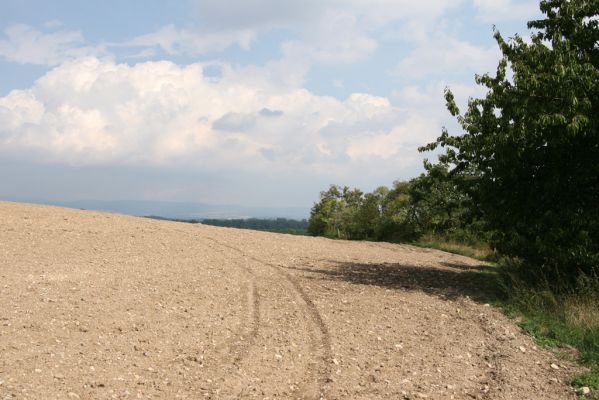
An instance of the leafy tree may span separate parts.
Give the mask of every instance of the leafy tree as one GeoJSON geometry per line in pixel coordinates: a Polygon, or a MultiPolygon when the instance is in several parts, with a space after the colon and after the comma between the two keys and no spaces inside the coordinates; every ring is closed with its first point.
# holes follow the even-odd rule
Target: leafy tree
{"type": "Polygon", "coordinates": [[[358,189],[351,189],[348,187],[343,187],[339,202],[339,207],[340,221],[338,233],[338,237],[342,237],[348,239],[365,239],[364,235],[365,227],[361,227],[359,216],[363,201],[364,193],[358,189]]]}
{"type": "Polygon", "coordinates": [[[469,100],[467,112],[461,115],[450,89],[445,94],[449,111],[457,118],[465,133],[460,136],[452,136],[444,129],[438,140],[420,150],[431,150],[443,145],[447,151],[439,157],[440,163],[451,166],[450,174],[459,180],[495,233],[494,239],[499,250],[506,254],[518,257],[537,267],[548,278],[566,277],[574,279],[580,272],[590,274],[599,272],[599,25],[599,2],[595,0],[547,0],[539,3],[545,19],[529,22],[528,26],[537,30],[528,42],[517,36],[508,42],[496,31],[495,38],[503,54],[495,75],[476,76],[476,82],[489,90],[485,98],[469,100]]]}
{"type": "Polygon", "coordinates": [[[412,204],[412,214],[419,233],[429,233],[451,237],[457,232],[468,228],[474,220],[474,209],[469,195],[462,190],[460,182],[449,173],[448,166],[444,164],[432,164],[425,162],[426,172],[411,181],[410,191],[409,191],[412,204]]]}
{"type": "Polygon", "coordinates": [[[414,225],[415,221],[412,212],[412,200],[409,192],[411,187],[410,182],[400,181],[395,181],[391,189],[387,191],[381,201],[381,222],[379,226],[377,240],[406,241],[414,240],[416,229],[414,225]]]}
{"type": "Polygon", "coordinates": [[[320,200],[312,207],[309,220],[308,231],[311,235],[318,236],[333,236],[335,232],[339,238],[340,234],[339,227],[340,222],[339,217],[339,199],[341,195],[340,188],[335,185],[331,185],[329,189],[320,193],[320,200]]]}

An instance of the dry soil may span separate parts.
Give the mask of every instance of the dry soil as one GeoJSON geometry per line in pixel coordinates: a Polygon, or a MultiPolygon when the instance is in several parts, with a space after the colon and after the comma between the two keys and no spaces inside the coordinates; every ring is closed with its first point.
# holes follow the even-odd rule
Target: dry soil
{"type": "Polygon", "coordinates": [[[473,259],[405,245],[342,241],[212,227],[45,206],[0,202],[0,399],[102,399],[106,398],[277,399],[567,399],[576,397],[565,383],[575,368],[539,347],[512,322],[493,307],[471,301],[466,271],[486,267],[473,259]]]}

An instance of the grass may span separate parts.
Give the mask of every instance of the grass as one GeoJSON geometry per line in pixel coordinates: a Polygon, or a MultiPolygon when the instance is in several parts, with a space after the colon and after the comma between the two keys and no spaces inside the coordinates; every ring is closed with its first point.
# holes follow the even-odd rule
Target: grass
{"type": "Polygon", "coordinates": [[[486,303],[490,303],[504,310],[507,315],[520,320],[519,325],[535,339],[540,346],[555,347],[557,356],[567,360],[574,361],[589,368],[589,372],[574,376],[569,383],[575,388],[588,387],[593,391],[584,398],[599,400],[599,278],[584,277],[579,280],[576,289],[556,289],[544,279],[537,279],[533,285],[521,278],[518,268],[525,268],[513,260],[498,260],[495,252],[487,244],[474,242],[467,243],[433,235],[426,235],[413,244],[422,247],[432,248],[491,262],[493,268],[467,272],[469,284],[473,287],[474,299],[486,303]]]}
{"type": "MultiPolygon", "coordinates": [[[[572,378],[570,384],[575,387],[581,387],[586,386],[595,390],[599,390],[599,324],[595,323],[590,325],[570,321],[568,317],[568,306],[564,305],[552,310],[521,304],[514,304],[513,300],[503,305],[509,314],[518,316],[522,318],[521,327],[535,338],[540,345],[552,347],[572,346],[577,349],[576,361],[590,368],[590,372],[581,374],[572,378]]],[[[596,314],[596,308],[584,308],[588,306],[584,303],[576,306],[578,313],[596,314]]],[[[576,300],[565,298],[566,302],[576,302],[576,300]]],[[[566,353],[565,358],[573,357],[570,353],[566,353]]],[[[522,303],[521,297],[517,303],[522,303]]]]}
{"type": "Polygon", "coordinates": [[[464,243],[464,242],[432,234],[428,234],[423,236],[412,244],[419,247],[431,248],[465,256],[484,261],[494,261],[496,256],[494,251],[487,243],[481,242],[476,242],[464,243]]]}
{"type": "Polygon", "coordinates": [[[599,278],[588,278],[580,279],[575,290],[556,290],[541,279],[534,287],[519,278],[514,261],[500,260],[493,268],[478,272],[468,272],[471,276],[471,283],[481,289],[477,291],[480,295],[473,298],[479,301],[493,304],[504,310],[507,315],[520,320],[519,325],[535,339],[539,345],[556,348],[556,354],[563,359],[575,361],[589,368],[589,372],[574,376],[569,383],[576,388],[587,386],[592,390],[591,395],[584,398],[599,399],[599,278]]]}
{"type": "Polygon", "coordinates": [[[535,337],[541,345],[550,346],[572,346],[578,350],[577,360],[583,365],[590,367],[591,371],[574,377],[571,382],[573,386],[578,387],[587,386],[592,389],[599,390],[599,323],[598,312],[599,302],[573,294],[556,295],[550,291],[530,289],[526,292],[520,291],[510,296],[503,306],[509,314],[522,317],[521,327],[535,337]],[[547,304],[546,300],[550,300],[547,304]]]}

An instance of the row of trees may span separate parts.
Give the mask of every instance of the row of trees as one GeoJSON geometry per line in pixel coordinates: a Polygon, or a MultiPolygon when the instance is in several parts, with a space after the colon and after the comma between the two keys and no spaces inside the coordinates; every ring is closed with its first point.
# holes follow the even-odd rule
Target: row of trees
{"type": "Polygon", "coordinates": [[[416,240],[424,234],[440,235],[457,240],[471,241],[474,235],[479,236],[484,229],[473,208],[471,198],[459,188],[449,175],[448,169],[441,165],[433,165],[426,163],[427,172],[410,181],[396,181],[391,188],[382,186],[370,193],[365,193],[358,189],[343,188],[333,185],[326,191],[321,192],[320,199],[311,210],[308,230],[309,234],[337,238],[367,240],[409,241],[416,240]]]}
{"type": "Polygon", "coordinates": [[[283,218],[266,219],[250,218],[245,219],[205,219],[201,220],[202,224],[225,227],[269,231],[282,233],[299,234],[307,234],[308,222],[306,219],[298,220],[283,218]]]}
{"type": "Polygon", "coordinates": [[[310,223],[310,232],[345,238],[409,239],[429,230],[434,232],[461,229],[484,228],[493,244],[501,253],[523,261],[532,276],[542,276],[552,281],[574,281],[582,275],[599,276],[599,2],[588,0],[546,0],[539,3],[544,19],[529,22],[528,27],[535,30],[529,41],[517,36],[507,42],[497,31],[494,36],[503,55],[495,75],[476,76],[476,82],[487,89],[485,98],[470,99],[466,112],[460,113],[450,89],[445,94],[448,109],[464,130],[458,135],[452,135],[445,129],[436,141],[423,147],[421,151],[445,149],[436,165],[425,163],[427,173],[409,182],[397,182],[392,189],[381,188],[367,194],[345,188],[331,187],[313,208],[310,223]]]}

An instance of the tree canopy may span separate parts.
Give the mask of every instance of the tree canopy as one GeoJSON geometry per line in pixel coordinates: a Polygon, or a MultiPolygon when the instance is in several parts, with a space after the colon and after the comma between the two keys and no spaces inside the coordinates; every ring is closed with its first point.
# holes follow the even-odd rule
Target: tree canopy
{"type": "Polygon", "coordinates": [[[541,2],[541,10],[545,15],[544,19],[529,22],[528,27],[536,30],[528,42],[518,36],[506,41],[498,31],[494,35],[503,55],[495,75],[476,76],[476,82],[489,90],[484,98],[470,100],[466,112],[461,115],[450,89],[445,94],[448,109],[457,119],[464,131],[462,135],[451,135],[445,129],[437,140],[420,150],[432,150],[440,146],[446,150],[439,158],[440,165],[448,166],[451,174],[476,205],[494,233],[494,241],[500,252],[518,257],[537,267],[548,277],[576,277],[579,273],[592,274],[599,272],[599,83],[599,2],[587,0],[550,0],[541,2]]]}

